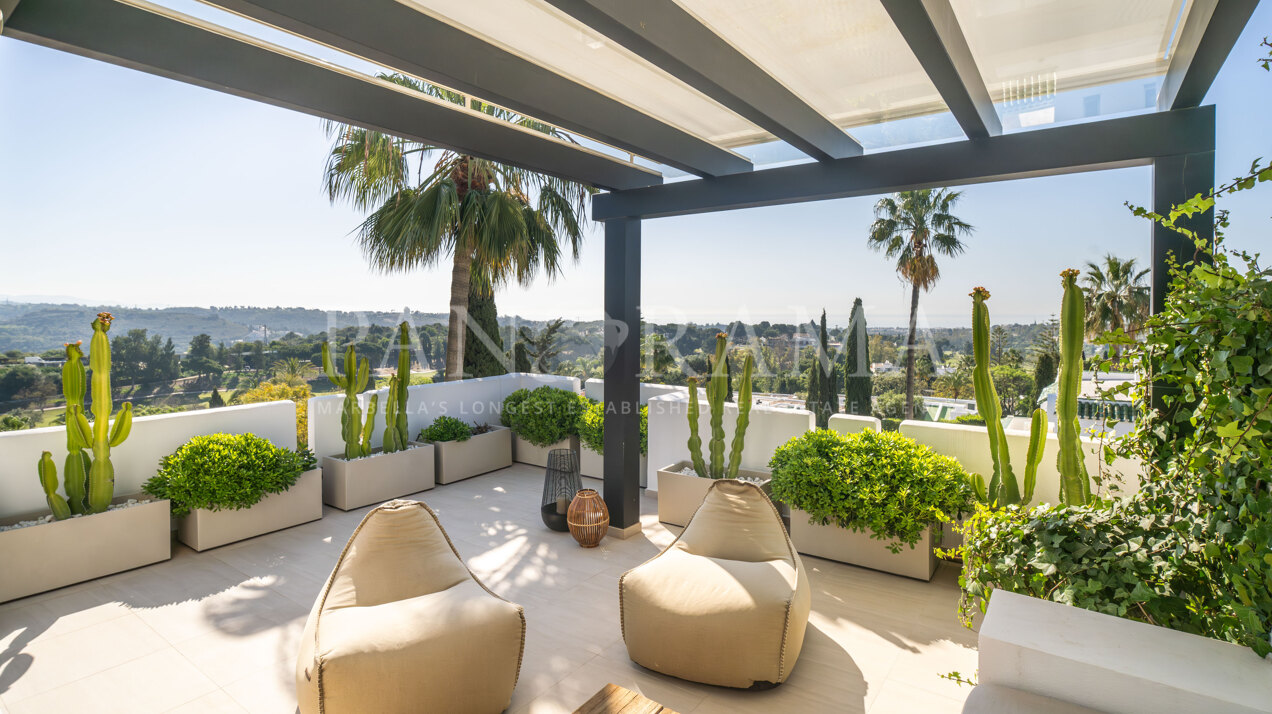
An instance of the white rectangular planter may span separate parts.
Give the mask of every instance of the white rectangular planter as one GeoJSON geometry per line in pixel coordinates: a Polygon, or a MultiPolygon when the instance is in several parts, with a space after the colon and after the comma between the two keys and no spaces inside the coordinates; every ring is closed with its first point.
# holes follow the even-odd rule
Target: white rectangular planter
{"type": "MultiPolygon", "coordinates": [[[[580,444],[580,472],[582,476],[599,479],[604,479],[604,456],[585,445],[580,444]]],[[[641,455],[639,464],[640,484],[642,488],[646,486],[647,456],[641,455]]]]}
{"type": "Polygon", "coordinates": [[[913,549],[903,543],[901,552],[893,554],[887,547],[888,541],[872,538],[869,533],[849,530],[835,525],[810,524],[808,513],[793,507],[790,512],[790,537],[799,553],[806,554],[930,582],[938,563],[934,550],[934,528],[929,528],[913,549]]]}
{"type": "MultiPolygon", "coordinates": [[[[658,470],[658,517],[661,522],[678,526],[685,526],[701,504],[714,480],[709,478],[687,475],[679,472],[692,464],[688,461],[681,461],[658,470]]],[[[770,493],[769,484],[771,473],[767,470],[739,469],[739,476],[762,479],[761,486],[766,493],[770,493]]]]}
{"type": "Polygon", "coordinates": [[[252,507],[245,509],[210,510],[201,508],[195,509],[179,520],[177,535],[179,540],[198,552],[322,518],[322,472],[318,468],[302,473],[288,491],[268,495],[252,507]]]}
{"type": "Polygon", "coordinates": [[[511,466],[513,461],[512,431],[506,427],[493,426],[491,431],[474,435],[464,441],[414,442],[431,444],[435,454],[435,480],[437,484],[447,484],[511,466]]]}
{"type": "Polygon", "coordinates": [[[577,436],[572,436],[545,447],[536,446],[514,434],[513,439],[514,446],[513,457],[516,462],[543,467],[547,467],[548,454],[552,449],[571,449],[577,452],[579,448],[577,436]]]}
{"type": "MultiPolygon", "coordinates": [[[[166,560],[171,557],[171,521],[169,500],[163,499],[116,510],[0,532],[0,603],[166,560]]],[[[5,525],[39,517],[45,513],[6,518],[5,525]]],[[[120,503],[139,496],[121,496],[112,502],[120,503]]]]}
{"type": "Polygon", "coordinates": [[[346,511],[408,495],[433,488],[435,484],[434,447],[430,444],[415,444],[402,451],[385,453],[378,449],[368,456],[351,460],[335,456],[324,457],[322,464],[322,491],[324,503],[346,511]]]}

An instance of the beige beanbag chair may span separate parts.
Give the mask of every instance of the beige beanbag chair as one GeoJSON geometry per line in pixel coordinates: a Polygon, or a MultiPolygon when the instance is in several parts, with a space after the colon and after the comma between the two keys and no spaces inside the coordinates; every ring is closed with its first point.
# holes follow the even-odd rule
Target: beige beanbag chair
{"type": "Polygon", "coordinates": [[[517,680],[524,647],[525,621],[522,608],[491,593],[466,567],[433,512],[424,503],[397,499],[372,510],[354,531],[311,612],[303,633],[297,665],[297,697],[302,714],[426,712],[487,713],[503,711],[509,704],[517,680]]]}
{"type": "Polygon", "coordinates": [[[719,480],[712,484],[703,502],[679,538],[656,557],[620,576],[620,604],[623,634],[631,660],[649,669],[695,682],[739,688],[780,684],[787,679],[800,653],[810,608],[810,589],[805,570],[788,537],[774,505],[757,485],[733,480],[719,480]]]}

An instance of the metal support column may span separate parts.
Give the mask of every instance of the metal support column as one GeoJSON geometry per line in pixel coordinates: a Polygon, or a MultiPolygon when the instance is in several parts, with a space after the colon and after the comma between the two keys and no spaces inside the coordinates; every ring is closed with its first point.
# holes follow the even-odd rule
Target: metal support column
{"type": "Polygon", "coordinates": [[[641,223],[639,219],[619,218],[605,222],[604,351],[604,498],[610,514],[612,533],[627,537],[640,530],[640,474],[639,391],[641,223]]]}
{"type": "MultiPolygon", "coordinates": [[[[1198,194],[1207,195],[1215,186],[1215,155],[1212,151],[1156,158],[1153,163],[1153,188],[1152,211],[1166,217],[1173,207],[1198,194]]],[[[1153,222],[1151,248],[1151,312],[1155,314],[1163,311],[1170,284],[1169,260],[1181,264],[1206,257],[1197,253],[1196,247],[1186,236],[1153,222]]],[[[1212,210],[1189,218],[1180,218],[1176,225],[1193,231],[1208,244],[1214,245],[1214,212],[1212,210]]],[[[1165,384],[1154,383],[1151,396],[1151,406],[1160,410],[1163,406],[1163,396],[1178,390],[1165,384]]]]}

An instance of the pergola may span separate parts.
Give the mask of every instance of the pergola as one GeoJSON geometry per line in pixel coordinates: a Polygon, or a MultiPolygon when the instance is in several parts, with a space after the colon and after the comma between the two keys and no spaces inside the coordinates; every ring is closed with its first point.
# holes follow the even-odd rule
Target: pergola
{"type": "MultiPolygon", "coordinates": [[[[1,34],[279,106],[574,180],[607,191],[593,197],[592,218],[605,223],[605,495],[613,526],[626,534],[639,529],[638,429],[641,227],[643,219],[1132,166],[1153,167],[1152,209],[1158,212],[1214,186],[1215,111],[1199,105],[1259,0],[356,0],[201,0],[207,5],[341,52],[360,63],[402,72],[558,126],[580,137],[580,142],[561,141],[395,85],[350,68],[142,0],[0,0],[1,34]],[[751,156],[776,157],[784,165],[757,168],[751,156]],[[664,183],[664,174],[682,172],[697,178],[664,183]]],[[[1183,236],[1155,225],[1152,231],[1152,305],[1161,310],[1168,282],[1168,257],[1194,253],[1183,236]]],[[[1204,238],[1213,236],[1213,216],[1204,214],[1186,224],[1204,238]]]]}

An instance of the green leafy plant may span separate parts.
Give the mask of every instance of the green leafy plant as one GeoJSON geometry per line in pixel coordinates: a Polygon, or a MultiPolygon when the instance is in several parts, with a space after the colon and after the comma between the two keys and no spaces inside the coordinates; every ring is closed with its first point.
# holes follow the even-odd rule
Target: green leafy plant
{"type": "Polygon", "coordinates": [[[962,425],[985,426],[985,420],[978,414],[967,414],[957,417],[951,421],[954,423],[962,425]]]}
{"type": "MultiPolygon", "coordinates": [[[[576,433],[579,412],[585,408],[587,403],[584,397],[573,392],[544,385],[532,391],[518,402],[511,411],[510,426],[519,437],[537,446],[545,447],[556,443],[576,433]]],[[[506,400],[503,411],[510,410],[506,400]]]]}
{"type": "Polygon", "coordinates": [[[900,552],[903,545],[916,546],[928,528],[950,519],[971,507],[972,495],[967,474],[955,459],[939,454],[899,433],[865,431],[848,435],[826,430],[814,430],[794,438],[778,448],[770,462],[772,497],[810,514],[810,522],[835,525],[853,530],[869,532],[873,538],[887,541],[891,552],[900,552]]]}
{"type": "Polygon", "coordinates": [[[109,312],[98,313],[92,325],[93,333],[90,343],[91,392],[94,421],[90,424],[85,409],[86,376],[79,343],[66,345],[66,359],[62,373],[63,391],[66,402],[66,433],[68,454],[64,464],[65,497],[58,493],[57,469],[50,452],[43,452],[37,464],[37,472],[48,503],[58,521],[77,514],[101,513],[108,509],[114,495],[114,470],[111,458],[111,448],[120,445],[129,436],[133,415],[132,403],[125,401],[112,426],[111,351],[107,334],[114,317],[109,312]],[[92,450],[91,458],[85,450],[92,450]]]}
{"type": "MultiPolygon", "coordinates": [[[[581,443],[597,453],[604,454],[604,404],[600,402],[590,402],[586,408],[581,411],[578,420],[577,431],[581,443]]],[[[648,454],[648,406],[641,406],[639,412],[640,452],[643,456],[648,454]]]]}
{"type": "Polygon", "coordinates": [[[440,416],[431,424],[419,432],[418,440],[430,442],[446,442],[453,441],[458,442],[467,441],[475,432],[470,426],[455,417],[447,416],[440,416]]]}
{"type": "Polygon", "coordinates": [[[145,483],[143,489],[154,497],[171,499],[173,516],[182,516],[197,508],[213,510],[245,509],[259,503],[267,494],[286,492],[302,473],[316,467],[316,459],[307,449],[295,451],[275,446],[268,440],[250,433],[242,434],[218,434],[195,437],[161,460],[157,474],[145,483]]]}
{"type": "Polygon", "coordinates": [[[362,412],[356,396],[367,388],[370,372],[370,360],[365,358],[359,361],[354,347],[351,343],[346,350],[344,362],[344,374],[337,373],[330,356],[329,344],[323,341],[321,349],[323,369],[332,384],[344,390],[345,394],[341,416],[342,434],[345,444],[345,459],[352,459],[366,456],[371,453],[371,435],[378,404],[378,395],[371,395],[364,424],[362,418],[362,412]]]}
{"type": "Polygon", "coordinates": [[[1272,271],[1260,266],[1256,255],[1221,249],[1227,214],[1218,213],[1215,247],[1176,222],[1202,216],[1215,206],[1215,198],[1272,180],[1272,167],[1255,161],[1249,173],[1206,196],[1198,195],[1161,216],[1138,207],[1135,212],[1194,239],[1200,259],[1174,267],[1164,311],[1149,318],[1137,340],[1117,330],[1103,339],[1123,346],[1122,361],[1140,378],[1105,393],[1130,396],[1141,410],[1134,430],[1106,448],[1106,462],[1118,455],[1138,459],[1148,470],[1137,493],[1108,506],[1086,505],[1026,510],[980,511],[966,522],[962,612],[965,618],[986,607],[993,589],[1004,589],[1240,644],[1265,657],[1272,648],[1272,485],[1267,466],[1272,460],[1272,342],[1267,337],[1272,318],[1272,271]],[[1161,407],[1150,406],[1155,393],[1161,407]]]}
{"type": "Polygon", "coordinates": [[[745,442],[745,435],[749,422],[749,413],[751,408],[752,374],[754,367],[754,357],[749,351],[746,356],[736,402],[738,411],[734,435],[727,464],[724,458],[725,436],[723,422],[725,396],[729,389],[726,361],[727,335],[721,332],[716,335],[716,349],[710,376],[707,381],[705,392],[710,412],[710,437],[708,445],[709,462],[702,456],[702,440],[699,434],[700,406],[698,402],[696,378],[689,378],[688,416],[690,435],[687,444],[694,471],[700,476],[715,479],[737,477],[745,442]]]}
{"type": "Polygon", "coordinates": [[[511,427],[513,418],[517,413],[522,403],[529,397],[531,392],[529,389],[522,388],[514,391],[507,396],[503,401],[500,413],[500,423],[506,427],[511,427]]]}
{"type": "Polygon", "coordinates": [[[408,389],[410,382],[410,330],[408,322],[404,321],[399,326],[398,358],[396,371],[389,381],[389,389],[385,406],[385,429],[382,442],[384,453],[390,453],[406,449],[409,444],[408,415],[408,389]]]}

